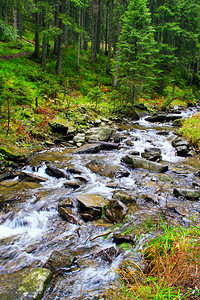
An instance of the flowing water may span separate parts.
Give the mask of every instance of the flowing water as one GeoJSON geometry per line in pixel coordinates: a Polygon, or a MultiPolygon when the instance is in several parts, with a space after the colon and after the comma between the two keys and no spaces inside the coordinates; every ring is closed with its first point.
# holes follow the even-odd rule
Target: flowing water
{"type": "MultiPolygon", "coordinates": [[[[171,144],[175,129],[171,123],[161,124],[151,124],[143,118],[136,122],[113,125],[114,129],[119,130],[122,137],[121,148],[117,150],[105,151],[95,154],[73,154],[72,149],[62,148],[56,148],[36,154],[31,160],[25,170],[48,179],[44,182],[39,184],[35,183],[19,182],[17,176],[14,180],[2,182],[0,192],[5,198],[8,204],[7,209],[0,213],[0,274],[11,273],[26,267],[43,267],[53,251],[57,250],[64,253],[68,253],[76,258],[76,263],[56,276],[55,280],[49,285],[43,299],[100,299],[105,290],[112,284],[116,277],[116,270],[126,255],[123,250],[111,263],[96,255],[102,250],[113,246],[116,247],[111,235],[106,239],[102,238],[90,239],[110,229],[111,223],[105,220],[85,222],[79,217],[76,199],[77,194],[96,194],[110,200],[116,191],[124,191],[130,193],[135,199],[134,203],[129,205],[129,214],[137,218],[151,216],[157,218],[162,209],[169,205],[168,218],[170,222],[179,222],[187,225],[192,217],[199,221],[200,206],[198,202],[194,202],[183,199],[181,201],[174,197],[172,192],[174,187],[185,187],[192,188],[195,182],[199,187],[199,178],[193,175],[200,169],[199,155],[189,158],[178,157],[175,150],[171,144]],[[162,159],[169,167],[169,171],[163,175],[145,170],[131,170],[124,166],[130,173],[129,177],[112,178],[96,174],[86,167],[87,163],[94,159],[102,162],[109,166],[122,166],[121,158],[132,151],[142,153],[145,149],[151,147],[161,148],[162,154],[162,159]],[[87,181],[79,189],[64,188],[65,178],[57,179],[46,174],[46,161],[51,161],[55,166],[66,171],[71,178],[76,178],[77,174],[68,173],[69,166],[76,168],[87,181]],[[73,214],[79,219],[77,224],[70,223],[63,219],[58,212],[58,203],[69,197],[74,202],[73,214]],[[143,201],[141,195],[146,193],[156,195],[158,204],[143,201]]],[[[188,110],[183,113],[184,117],[190,115],[194,111],[188,110]]]]}

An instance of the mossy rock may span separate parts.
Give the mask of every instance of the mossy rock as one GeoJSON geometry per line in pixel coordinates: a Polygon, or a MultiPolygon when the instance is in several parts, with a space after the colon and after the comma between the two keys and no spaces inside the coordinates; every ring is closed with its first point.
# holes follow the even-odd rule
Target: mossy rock
{"type": "Polygon", "coordinates": [[[67,119],[60,117],[55,117],[53,120],[49,121],[49,125],[51,128],[53,132],[64,134],[67,134],[70,127],[71,129],[72,125],[67,119]]]}
{"type": "Polygon", "coordinates": [[[1,146],[0,149],[0,153],[4,156],[6,160],[13,161],[17,161],[21,159],[25,159],[26,158],[26,154],[25,151],[22,150],[14,146],[1,146]]]}
{"type": "Polygon", "coordinates": [[[21,299],[25,300],[32,299],[38,300],[42,299],[44,293],[46,289],[52,278],[52,274],[50,270],[43,268],[26,268],[10,274],[5,274],[1,275],[0,280],[0,287],[1,285],[0,294],[0,299],[7,300],[17,300],[21,299]]]}

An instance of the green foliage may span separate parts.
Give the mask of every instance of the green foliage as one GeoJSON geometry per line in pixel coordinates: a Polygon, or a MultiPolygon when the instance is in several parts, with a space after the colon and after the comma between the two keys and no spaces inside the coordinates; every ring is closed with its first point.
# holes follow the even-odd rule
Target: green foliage
{"type": "Polygon", "coordinates": [[[0,20],[0,41],[7,42],[13,40],[17,38],[17,34],[15,32],[12,27],[0,20]]]}

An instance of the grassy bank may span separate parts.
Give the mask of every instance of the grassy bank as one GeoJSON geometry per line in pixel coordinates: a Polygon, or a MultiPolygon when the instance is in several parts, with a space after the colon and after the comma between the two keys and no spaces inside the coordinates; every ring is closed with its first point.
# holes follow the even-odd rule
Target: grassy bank
{"type": "Polygon", "coordinates": [[[187,139],[191,145],[192,146],[200,150],[200,113],[197,113],[197,114],[191,117],[184,121],[179,131],[179,133],[187,139]]]}
{"type": "Polygon", "coordinates": [[[118,286],[114,286],[112,290],[106,295],[106,299],[115,300],[115,299],[122,300],[134,299],[143,300],[157,300],[200,299],[200,276],[199,272],[200,256],[200,228],[193,226],[189,228],[166,226],[163,222],[164,233],[156,238],[147,243],[146,247],[142,254],[146,268],[144,272],[139,269],[122,267],[119,271],[119,282],[118,286]]]}

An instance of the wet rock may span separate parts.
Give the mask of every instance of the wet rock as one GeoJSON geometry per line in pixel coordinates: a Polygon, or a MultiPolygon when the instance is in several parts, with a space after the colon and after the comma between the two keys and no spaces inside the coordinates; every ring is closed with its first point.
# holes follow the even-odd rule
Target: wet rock
{"type": "Polygon", "coordinates": [[[132,231],[133,226],[129,224],[125,224],[121,229],[118,229],[113,232],[114,243],[115,242],[117,244],[121,244],[126,243],[135,244],[137,238],[133,230],[132,231]]]}
{"type": "Polygon", "coordinates": [[[145,201],[155,203],[153,204],[158,204],[159,203],[159,199],[157,195],[149,193],[150,194],[143,194],[145,193],[141,194],[141,196],[145,201]]]}
{"type": "Polygon", "coordinates": [[[181,196],[182,196],[189,200],[200,200],[200,191],[195,189],[187,189],[179,188],[175,188],[173,192],[173,193],[176,197],[181,196]]]}
{"type": "Polygon", "coordinates": [[[63,196],[62,196],[56,201],[60,202],[58,203],[58,207],[64,207],[62,208],[70,207],[74,207],[74,205],[72,199],[68,197],[67,198],[63,196]]]}
{"type": "Polygon", "coordinates": [[[168,166],[158,163],[146,160],[147,159],[139,158],[134,156],[128,155],[126,155],[126,156],[122,158],[122,162],[126,164],[132,168],[134,169],[137,168],[147,169],[151,171],[154,171],[162,173],[167,171],[168,170],[168,166]]]}
{"type": "Polygon", "coordinates": [[[121,191],[119,192],[114,193],[113,198],[114,199],[120,200],[122,203],[126,204],[135,202],[135,198],[132,192],[128,193],[128,192],[121,191]]]}
{"type": "Polygon", "coordinates": [[[105,142],[109,141],[110,138],[113,132],[113,128],[107,127],[96,127],[98,128],[93,128],[89,129],[86,133],[87,138],[91,140],[101,141],[105,141],[105,142]]]}
{"type": "Polygon", "coordinates": [[[41,176],[39,176],[30,172],[24,171],[22,171],[19,175],[19,179],[22,181],[29,181],[41,183],[39,182],[45,182],[47,179],[41,176]]]}
{"type": "Polygon", "coordinates": [[[70,188],[77,189],[81,186],[82,183],[78,180],[68,180],[64,182],[65,189],[66,188],[70,188]]]}
{"type": "Polygon", "coordinates": [[[100,144],[86,144],[82,146],[77,149],[74,150],[73,153],[76,154],[93,153],[97,153],[101,151],[101,149],[102,149],[100,144]]]}
{"type": "Polygon", "coordinates": [[[77,224],[78,220],[77,220],[75,215],[73,214],[71,209],[69,208],[65,208],[61,206],[58,206],[58,211],[60,214],[62,216],[69,222],[73,224],[77,224]]]}
{"type": "Polygon", "coordinates": [[[81,195],[77,195],[77,197],[76,198],[79,204],[79,211],[84,219],[89,220],[93,219],[97,219],[102,216],[101,215],[103,206],[105,206],[108,202],[108,201],[99,196],[92,194],[85,194],[81,195]]]}
{"type": "Polygon", "coordinates": [[[5,200],[3,196],[0,196],[0,209],[2,209],[3,208],[5,204],[5,200]]]}
{"type": "Polygon", "coordinates": [[[95,252],[94,258],[99,257],[101,257],[101,259],[108,262],[108,263],[112,263],[115,258],[119,255],[119,250],[117,249],[113,246],[111,246],[111,247],[103,249],[96,253],[95,252]]]}
{"type": "Polygon", "coordinates": [[[200,169],[199,171],[195,172],[195,174],[193,175],[200,177],[200,169]]]}
{"type": "Polygon", "coordinates": [[[99,175],[111,178],[118,178],[125,177],[129,176],[130,172],[126,169],[120,166],[114,165],[109,165],[104,161],[97,160],[93,160],[86,164],[86,167],[90,169],[93,173],[99,174],[99,175]]]}
{"type": "Polygon", "coordinates": [[[0,280],[0,299],[8,300],[13,299],[11,300],[28,299],[38,299],[38,300],[42,299],[45,290],[47,286],[51,282],[52,274],[50,270],[43,268],[25,268],[21,270],[10,274],[5,274],[1,275],[0,280]]]}
{"type": "Polygon", "coordinates": [[[115,200],[110,200],[107,206],[106,205],[105,213],[106,217],[110,220],[115,223],[118,223],[122,221],[126,215],[128,211],[128,209],[121,201],[117,200],[113,199],[115,200]]]}
{"type": "Polygon", "coordinates": [[[49,125],[51,128],[53,132],[64,134],[67,134],[69,127],[73,126],[70,124],[72,123],[70,123],[65,119],[61,117],[57,117],[53,119],[54,120],[49,121],[49,125]]]}
{"type": "Polygon", "coordinates": [[[65,170],[61,170],[54,166],[53,164],[47,163],[47,165],[46,163],[47,167],[45,171],[47,175],[48,174],[50,176],[52,176],[58,178],[68,178],[70,177],[66,174],[65,170]]]}
{"type": "Polygon", "coordinates": [[[143,150],[146,152],[141,153],[141,155],[142,157],[148,159],[146,160],[155,161],[160,161],[162,159],[161,150],[158,148],[150,148],[143,150]]]}
{"type": "Polygon", "coordinates": [[[130,155],[137,156],[141,155],[140,154],[140,152],[138,151],[132,151],[131,150],[130,155]]]}
{"type": "Polygon", "coordinates": [[[160,114],[156,114],[152,116],[146,118],[146,121],[151,122],[159,122],[163,123],[164,122],[168,122],[173,121],[177,119],[181,119],[182,117],[179,115],[174,115],[160,114]]]}
{"type": "Polygon", "coordinates": [[[169,131],[163,131],[165,130],[161,131],[158,131],[157,134],[160,135],[167,136],[169,133],[169,131]]]}
{"type": "Polygon", "coordinates": [[[120,143],[122,139],[122,135],[121,137],[120,133],[116,132],[113,132],[111,138],[112,141],[113,139],[114,143],[120,143]]]}
{"type": "Polygon", "coordinates": [[[178,156],[182,156],[184,157],[188,156],[189,143],[181,138],[182,137],[176,137],[172,142],[172,146],[176,149],[177,153],[178,156]]]}
{"type": "Polygon", "coordinates": [[[79,142],[81,144],[85,143],[86,139],[86,137],[84,133],[78,133],[73,139],[73,140],[78,146],[79,142]]]}
{"type": "Polygon", "coordinates": [[[76,258],[74,256],[67,252],[54,250],[47,261],[45,265],[45,268],[50,269],[52,273],[56,274],[59,270],[64,269],[68,269],[72,266],[75,261],[76,258]]]}

